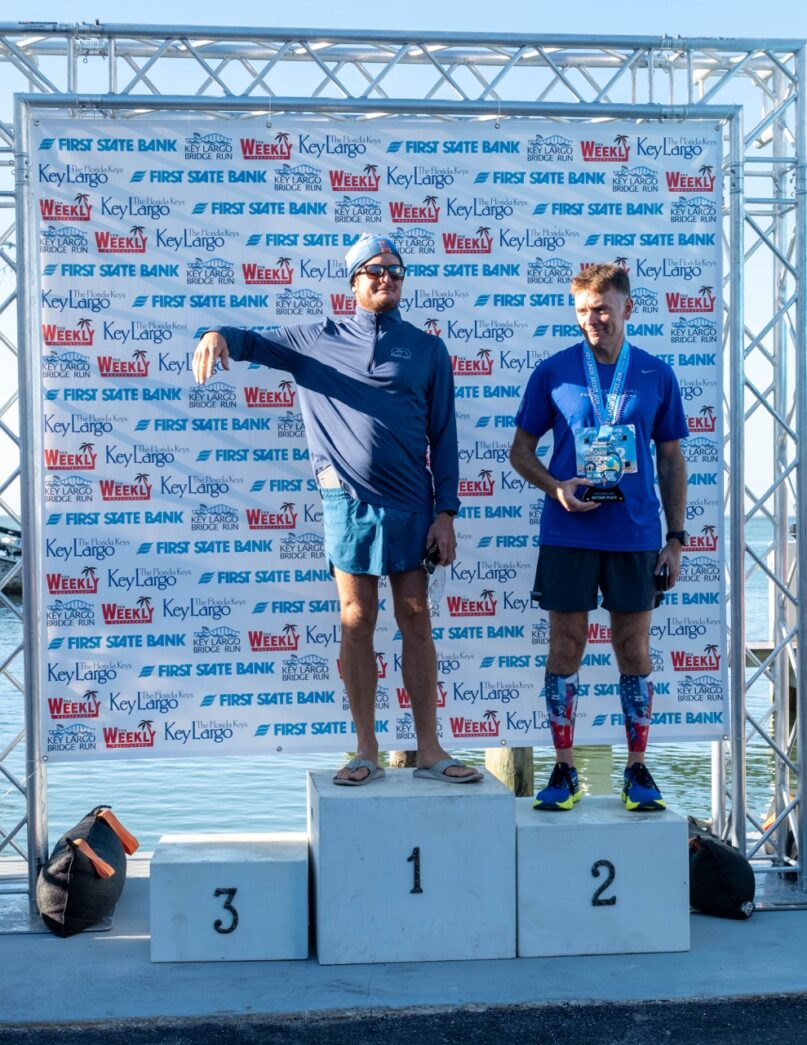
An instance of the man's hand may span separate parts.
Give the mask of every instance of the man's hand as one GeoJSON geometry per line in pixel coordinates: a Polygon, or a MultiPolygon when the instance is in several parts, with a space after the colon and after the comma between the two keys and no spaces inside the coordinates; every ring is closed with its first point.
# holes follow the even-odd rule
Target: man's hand
{"type": "Polygon", "coordinates": [[[664,547],[659,554],[654,572],[657,576],[661,571],[663,565],[667,564],[669,569],[669,575],[668,590],[674,587],[679,577],[681,565],[682,546],[680,542],[675,539],[671,539],[664,547]]]}
{"type": "Polygon", "coordinates": [[[517,427],[509,457],[510,461],[517,473],[534,486],[559,501],[565,510],[571,512],[588,512],[600,506],[598,502],[579,500],[576,496],[577,487],[594,485],[590,480],[576,477],[561,481],[557,480],[538,459],[535,452],[539,438],[517,427]]]}
{"type": "Polygon", "coordinates": [[[590,486],[594,485],[589,479],[575,477],[558,483],[553,494],[567,512],[587,512],[600,507],[600,502],[579,500],[576,496],[576,490],[581,486],[590,486]]]}
{"type": "Polygon", "coordinates": [[[218,332],[208,331],[202,337],[198,344],[193,357],[192,365],[193,373],[197,383],[203,385],[213,374],[218,360],[224,370],[229,370],[229,355],[226,340],[218,332]]]}
{"type": "Polygon", "coordinates": [[[444,511],[437,515],[428,532],[426,539],[426,548],[436,544],[440,552],[440,563],[444,566],[450,565],[456,559],[456,536],[454,530],[454,521],[452,516],[444,511]]]}

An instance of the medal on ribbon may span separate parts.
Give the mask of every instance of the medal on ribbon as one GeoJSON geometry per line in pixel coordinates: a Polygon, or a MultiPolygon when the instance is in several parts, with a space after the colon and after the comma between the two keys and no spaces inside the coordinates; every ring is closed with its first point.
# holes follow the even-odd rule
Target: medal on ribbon
{"type": "Polygon", "coordinates": [[[618,486],[625,470],[624,448],[620,445],[624,440],[624,426],[619,425],[620,415],[625,399],[624,393],[630,368],[630,346],[625,342],[618,358],[612,382],[606,398],[603,394],[594,354],[587,344],[583,344],[583,361],[589,396],[595,416],[596,428],[586,430],[583,439],[583,474],[594,484],[586,488],[581,500],[611,503],[624,501],[624,495],[618,486]]]}

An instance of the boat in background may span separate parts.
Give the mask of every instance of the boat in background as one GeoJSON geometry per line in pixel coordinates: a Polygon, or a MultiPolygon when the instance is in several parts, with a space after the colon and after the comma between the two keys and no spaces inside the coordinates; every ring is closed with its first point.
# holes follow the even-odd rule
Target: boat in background
{"type": "Polygon", "coordinates": [[[0,587],[7,592],[21,592],[21,574],[19,573],[6,584],[4,584],[5,579],[21,561],[22,555],[22,547],[21,530],[15,523],[0,524],[0,587]]]}

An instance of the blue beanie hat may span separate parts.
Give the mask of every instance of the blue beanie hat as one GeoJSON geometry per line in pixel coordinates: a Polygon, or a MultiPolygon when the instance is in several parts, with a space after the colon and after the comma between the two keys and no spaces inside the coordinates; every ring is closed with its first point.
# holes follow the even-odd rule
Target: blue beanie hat
{"type": "Polygon", "coordinates": [[[391,253],[397,258],[399,263],[404,264],[399,251],[391,236],[373,235],[364,232],[346,253],[345,260],[348,270],[348,279],[352,279],[358,269],[371,258],[383,253],[391,253]]]}

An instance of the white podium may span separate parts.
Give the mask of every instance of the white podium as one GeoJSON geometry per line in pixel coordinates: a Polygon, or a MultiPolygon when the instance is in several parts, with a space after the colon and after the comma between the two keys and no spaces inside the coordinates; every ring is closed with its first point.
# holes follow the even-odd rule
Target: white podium
{"type": "Polygon", "coordinates": [[[517,841],[518,949],[519,957],[685,951],[690,947],[688,836],[686,819],[670,810],[646,813],[627,812],[617,796],[584,796],[571,812],[533,811],[531,798],[516,800],[517,841]]]}
{"type": "Polygon", "coordinates": [[[152,858],[150,872],[151,961],[156,962],[222,961],[297,959],[308,958],[308,845],[305,833],[252,834],[178,834],[162,836],[152,858]]]}
{"type": "Polygon", "coordinates": [[[462,785],[413,778],[411,769],[388,770],[384,779],[356,789],[332,784],[332,773],[308,773],[308,824],[313,872],[312,917],[316,925],[317,956],[321,965],[339,964],[501,958],[515,958],[515,849],[514,796],[488,772],[481,783],[462,785]]]}

